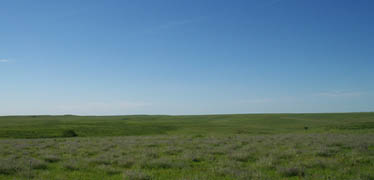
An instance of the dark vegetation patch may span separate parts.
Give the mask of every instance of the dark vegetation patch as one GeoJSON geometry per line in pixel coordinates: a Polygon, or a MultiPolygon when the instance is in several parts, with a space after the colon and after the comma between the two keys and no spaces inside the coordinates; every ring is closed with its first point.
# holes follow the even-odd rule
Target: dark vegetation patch
{"type": "Polygon", "coordinates": [[[359,130],[363,129],[361,130],[370,129],[374,129],[374,122],[353,122],[355,123],[350,123],[337,126],[338,129],[349,130],[359,130]]]}
{"type": "Polygon", "coordinates": [[[55,155],[46,155],[44,158],[45,161],[51,163],[59,162],[61,159],[61,158],[55,155]]]}
{"type": "Polygon", "coordinates": [[[362,173],[360,176],[360,180],[374,180],[374,173],[372,172],[370,173],[362,173]]]}
{"type": "Polygon", "coordinates": [[[293,167],[282,167],[279,169],[279,173],[286,177],[291,177],[298,176],[303,177],[305,176],[305,172],[303,167],[295,166],[291,166],[293,167]]]}
{"type": "Polygon", "coordinates": [[[16,165],[16,162],[5,159],[1,159],[0,162],[0,176],[1,174],[4,175],[10,175],[15,173],[21,168],[16,165]]]}
{"type": "Polygon", "coordinates": [[[64,130],[62,133],[62,137],[77,137],[78,135],[75,131],[70,129],[71,130],[64,130]]]}
{"type": "Polygon", "coordinates": [[[38,159],[35,159],[33,158],[29,160],[29,163],[32,169],[47,169],[47,164],[44,162],[38,159]]]}

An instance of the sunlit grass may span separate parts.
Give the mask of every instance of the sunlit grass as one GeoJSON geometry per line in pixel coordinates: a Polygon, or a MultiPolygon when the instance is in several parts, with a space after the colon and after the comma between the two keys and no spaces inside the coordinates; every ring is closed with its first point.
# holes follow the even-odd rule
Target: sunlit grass
{"type": "Polygon", "coordinates": [[[160,180],[167,179],[304,179],[346,179],[371,180],[374,176],[374,132],[370,126],[362,128],[362,124],[371,124],[374,120],[374,113],[351,113],[347,114],[281,114],[259,115],[165,116],[129,116],[107,117],[52,116],[12,117],[0,117],[0,179],[118,179],[160,180]],[[86,130],[91,128],[92,132],[86,130]]]}
{"type": "Polygon", "coordinates": [[[54,179],[67,174],[71,177],[87,179],[122,179],[126,178],[139,179],[163,179],[167,176],[172,179],[204,179],[208,177],[215,179],[265,179],[300,178],[325,179],[329,177],[337,179],[366,179],[371,177],[374,166],[374,134],[286,134],[282,135],[249,136],[249,135],[195,137],[191,136],[160,136],[89,138],[46,139],[0,140],[1,146],[0,175],[1,179],[25,179],[29,178],[54,179]]]}

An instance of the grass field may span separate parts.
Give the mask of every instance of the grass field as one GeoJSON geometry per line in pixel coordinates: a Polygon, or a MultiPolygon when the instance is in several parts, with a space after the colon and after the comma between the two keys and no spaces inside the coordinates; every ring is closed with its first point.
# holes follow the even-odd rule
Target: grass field
{"type": "Polygon", "coordinates": [[[126,116],[6,116],[0,118],[0,179],[154,179],[283,179],[351,179],[374,180],[374,113],[332,113],[330,114],[254,114],[187,116],[150,116],[146,115],[126,116]]]}

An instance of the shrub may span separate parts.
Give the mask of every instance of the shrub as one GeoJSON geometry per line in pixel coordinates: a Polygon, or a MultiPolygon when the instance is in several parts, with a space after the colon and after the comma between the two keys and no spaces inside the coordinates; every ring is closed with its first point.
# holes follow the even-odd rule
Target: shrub
{"type": "Polygon", "coordinates": [[[58,157],[54,155],[46,155],[44,158],[45,161],[50,163],[54,163],[59,161],[62,160],[58,157]]]}
{"type": "Polygon", "coordinates": [[[64,130],[62,134],[63,137],[76,137],[79,135],[73,130],[64,130]]]}
{"type": "Polygon", "coordinates": [[[279,169],[279,173],[286,177],[300,176],[304,176],[305,174],[304,169],[299,167],[284,167],[279,169]]]}

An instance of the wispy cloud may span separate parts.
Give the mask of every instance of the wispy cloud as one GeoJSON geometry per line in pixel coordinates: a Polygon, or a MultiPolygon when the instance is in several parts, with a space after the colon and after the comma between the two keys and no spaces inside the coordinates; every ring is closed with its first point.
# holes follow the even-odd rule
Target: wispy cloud
{"type": "Polygon", "coordinates": [[[138,102],[122,101],[120,102],[83,102],[71,104],[67,104],[59,105],[57,108],[59,112],[66,114],[125,114],[138,109],[142,109],[153,105],[151,103],[143,102],[138,102]]]}
{"type": "Polygon", "coordinates": [[[346,91],[329,91],[327,92],[323,92],[315,94],[318,96],[331,97],[355,97],[360,96],[364,93],[360,92],[346,91]]]}
{"type": "Polygon", "coordinates": [[[0,59],[0,63],[6,63],[11,61],[8,59],[0,59]]]}
{"type": "Polygon", "coordinates": [[[267,98],[260,98],[256,99],[251,99],[240,101],[241,103],[250,104],[261,104],[270,103],[275,101],[275,99],[267,98]]]}

